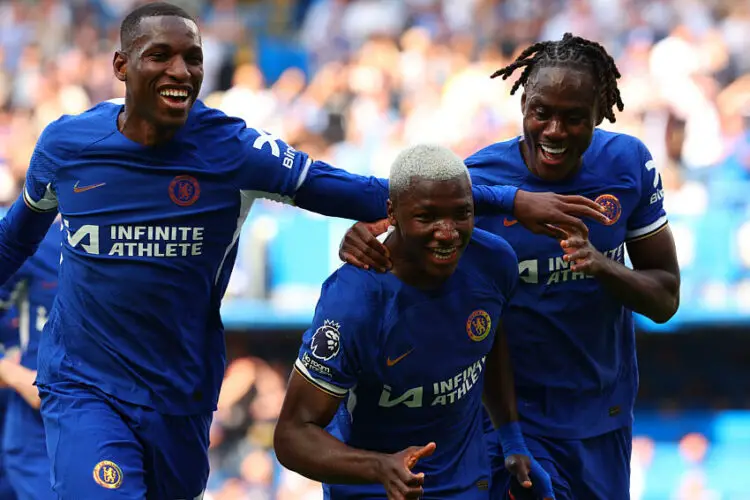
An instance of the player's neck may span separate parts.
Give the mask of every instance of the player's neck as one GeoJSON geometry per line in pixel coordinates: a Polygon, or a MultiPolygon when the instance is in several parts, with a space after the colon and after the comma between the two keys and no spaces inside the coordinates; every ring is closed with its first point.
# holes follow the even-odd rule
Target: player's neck
{"type": "Polygon", "coordinates": [[[154,124],[138,116],[126,103],[122,112],[118,115],[117,124],[118,129],[125,137],[134,142],[147,146],[154,146],[169,141],[176,133],[178,129],[161,129],[154,124]]]}
{"type": "Polygon", "coordinates": [[[400,235],[395,231],[383,242],[389,251],[392,265],[390,272],[405,284],[423,290],[433,290],[438,288],[444,284],[446,280],[426,274],[421,267],[404,250],[404,246],[400,235]]]}

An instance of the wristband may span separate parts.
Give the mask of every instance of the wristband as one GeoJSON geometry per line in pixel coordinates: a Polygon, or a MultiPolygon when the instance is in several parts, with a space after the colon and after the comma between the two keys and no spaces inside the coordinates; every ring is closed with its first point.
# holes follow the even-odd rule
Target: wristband
{"type": "Polygon", "coordinates": [[[507,457],[511,455],[525,455],[530,456],[521,429],[519,422],[515,421],[504,425],[498,428],[497,431],[503,451],[504,457],[507,457]]]}

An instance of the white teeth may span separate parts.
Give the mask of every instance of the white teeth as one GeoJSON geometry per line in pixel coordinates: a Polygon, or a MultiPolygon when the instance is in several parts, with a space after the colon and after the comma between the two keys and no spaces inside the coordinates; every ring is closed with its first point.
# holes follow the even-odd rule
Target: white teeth
{"type": "Polygon", "coordinates": [[[437,260],[450,260],[455,252],[455,248],[449,248],[445,249],[437,248],[433,250],[433,254],[437,260]]]}
{"type": "Polygon", "coordinates": [[[564,147],[559,147],[557,148],[545,145],[540,145],[541,148],[545,153],[557,155],[555,154],[563,154],[568,149],[564,147]]]}
{"type": "Polygon", "coordinates": [[[188,98],[188,91],[183,89],[166,89],[161,91],[160,90],[160,95],[167,97],[175,97],[188,98]]]}

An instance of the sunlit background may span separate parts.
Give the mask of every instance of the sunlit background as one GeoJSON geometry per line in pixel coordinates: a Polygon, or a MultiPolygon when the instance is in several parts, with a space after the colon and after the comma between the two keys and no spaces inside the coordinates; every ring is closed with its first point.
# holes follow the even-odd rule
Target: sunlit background
{"type": "MultiPolygon", "coordinates": [[[[218,0],[174,1],[200,17],[205,55],[205,79],[202,96],[208,104],[281,136],[298,149],[353,172],[386,176],[391,159],[402,147],[419,142],[440,142],[463,155],[520,133],[520,96],[508,96],[511,83],[488,78],[533,41],[559,38],[566,31],[598,41],[614,56],[623,75],[620,85],[626,108],[607,129],[638,135],[649,147],[659,166],[682,269],[682,305],[675,319],[660,327],[643,320],[638,322],[642,385],[634,434],[632,499],[750,500],[750,25],[750,0],[218,0]]],[[[325,277],[338,266],[337,245],[352,221],[330,220],[271,202],[256,202],[242,237],[238,260],[225,302],[224,313],[231,359],[212,433],[212,469],[208,500],[309,500],[322,498],[319,486],[281,468],[274,459],[270,441],[291,363],[325,277]]],[[[36,138],[47,123],[64,113],[77,113],[102,100],[122,96],[123,88],[112,76],[111,63],[121,17],[137,3],[130,0],[0,0],[0,198],[7,206],[18,193],[36,138]]]]}

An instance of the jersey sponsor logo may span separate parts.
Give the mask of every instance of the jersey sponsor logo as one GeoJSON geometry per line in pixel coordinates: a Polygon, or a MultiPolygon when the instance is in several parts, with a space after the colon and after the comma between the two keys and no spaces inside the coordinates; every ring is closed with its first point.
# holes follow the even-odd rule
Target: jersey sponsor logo
{"type": "Polygon", "coordinates": [[[80,246],[86,253],[93,254],[99,254],[99,227],[95,225],[84,225],[79,228],[75,232],[71,231],[68,220],[64,218],[63,222],[67,232],[67,240],[70,246],[73,247],[80,246]]]}
{"type": "Polygon", "coordinates": [[[618,221],[622,213],[622,208],[619,199],[613,195],[609,194],[602,194],[595,199],[595,203],[604,208],[604,215],[606,215],[609,220],[605,225],[613,225],[618,221]]]}
{"type": "Polygon", "coordinates": [[[656,164],[653,159],[646,162],[645,167],[648,172],[653,172],[654,177],[653,178],[652,184],[654,191],[650,197],[649,204],[654,204],[663,200],[664,196],[664,190],[660,187],[661,183],[661,179],[660,174],[656,168],[656,164]]]}
{"type": "Polygon", "coordinates": [[[426,395],[429,396],[429,405],[431,406],[455,404],[467,395],[475,386],[479,380],[485,364],[485,356],[447,379],[433,383],[432,386],[419,386],[411,388],[399,395],[394,395],[392,386],[384,385],[378,403],[380,407],[389,408],[402,405],[412,408],[419,408],[423,407],[426,395]]]}
{"type": "Polygon", "coordinates": [[[392,388],[388,385],[384,385],[379,402],[380,407],[390,408],[402,404],[411,408],[419,408],[423,406],[423,402],[424,388],[421,386],[409,389],[402,394],[396,397],[392,397],[392,388]]]}
{"type": "Polygon", "coordinates": [[[391,359],[393,358],[388,357],[386,361],[386,366],[391,367],[395,365],[408,356],[414,349],[413,348],[408,351],[395,358],[391,359]]]}
{"type": "Polygon", "coordinates": [[[272,155],[277,158],[281,157],[281,150],[280,145],[284,147],[282,162],[283,166],[289,169],[292,169],[294,165],[294,159],[296,151],[293,147],[287,144],[279,137],[272,133],[256,128],[250,128],[255,131],[258,135],[253,144],[253,147],[258,150],[263,150],[264,146],[268,143],[272,155]]]}
{"type": "Polygon", "coordinates": [[[89,254],[98,255],[102,253],[110,256],[131,257],[145,257],[166,258],[196,256],[202,255],[204,235],[204,227],[176,226],[143,226],[117,225],[100,227],[95,225],[84,225],[74,231],[70,228],[69,220],[64,219],[63,223],[67,233],[67,240],[69,245],[74,248],[79,247],[89,254]],[[101,241],[102,234],[109,235],[109,246],[101,241]]]}
{"type": "Polygon", "coordinates": [[[466,323],[466,330],[469,337],[472,341],[478,342],[484,340],[490,333],[492,324],[490,315],[485,311],[480,309],[471,313],[466,323]]]}
{"type": "Polygon", "coordinates": [[[195,203],[198,199],[200,195],[200,186],[198,182],[194,177],[187,175],[181,175],[175,177],[170,183],[168,191],[171,200],[179,206],[189,206],[195,203]]]}
{"type": "Polygon", "coordinates": [[[252,128],[258,135],[253,144],[253,147],[258,150],[262,150],[267,143],[271,150],[271,154],[276,157],[280,157],[279,141],[283,142],[279,137],[272,133],[256,128],[252,128]]]}
{"type": "MultiPolygon", "coordinates": [[[[562,255],[550,257],[544,259],[534,259],[524,260],[519,262],[519,278],[521,282],[531,284],[545,283],[547,285],[562,283],[584,279],[591,279],[592,277],[580,272],[574,272],[570,270],[571,263],[564,260],[562,255]]],[[[603,251],[604,256],[612,260],[622,263],[624,262],[624,243],[615,248],[603,251]]]]}
{"type": "Polygon", "coordinates": [[[74,186],[73,188],[73,192],[76,193],[80,193],[84,192],[101,187],[106,185],[106,183],[102,182],[104,183],[93,184],[85,186],[79,186],[80,181],[77,181],[74,186]]]}
{"type": "Polygon", "coordinates": [[[654,178],[652,182],[653,189],[657,189],[661,181],[660,174],[656,168],[656,162],[652,159],[645,163],[645,167],[648,172],[654,172],[654,178]]]}
{"type": "Polygon", "coordinates": [[[311,342],[311,351],[313,356],[323,361],[327,361],[338,355],[340,348],[340,339],[339,324],[330,320],[325,320],[324,325],[318,328],[312,337],[311,342]]]}
{"type": "Polygon", "coordinates": [[[510,227],[518,223],[518,220],[516,219],[509,219],[506,217],[505,219],[504,217],[503,223],[505,227],[510,227]]]}
{"type": "Polygon", "coordinates": [[[108,460],[104,460],[96,464],[93,470],[93,477],[95,482],[100,486],[106,489],[117,489],[122,485],[123,477],[122,471],[116,463],[108,460]]]}

